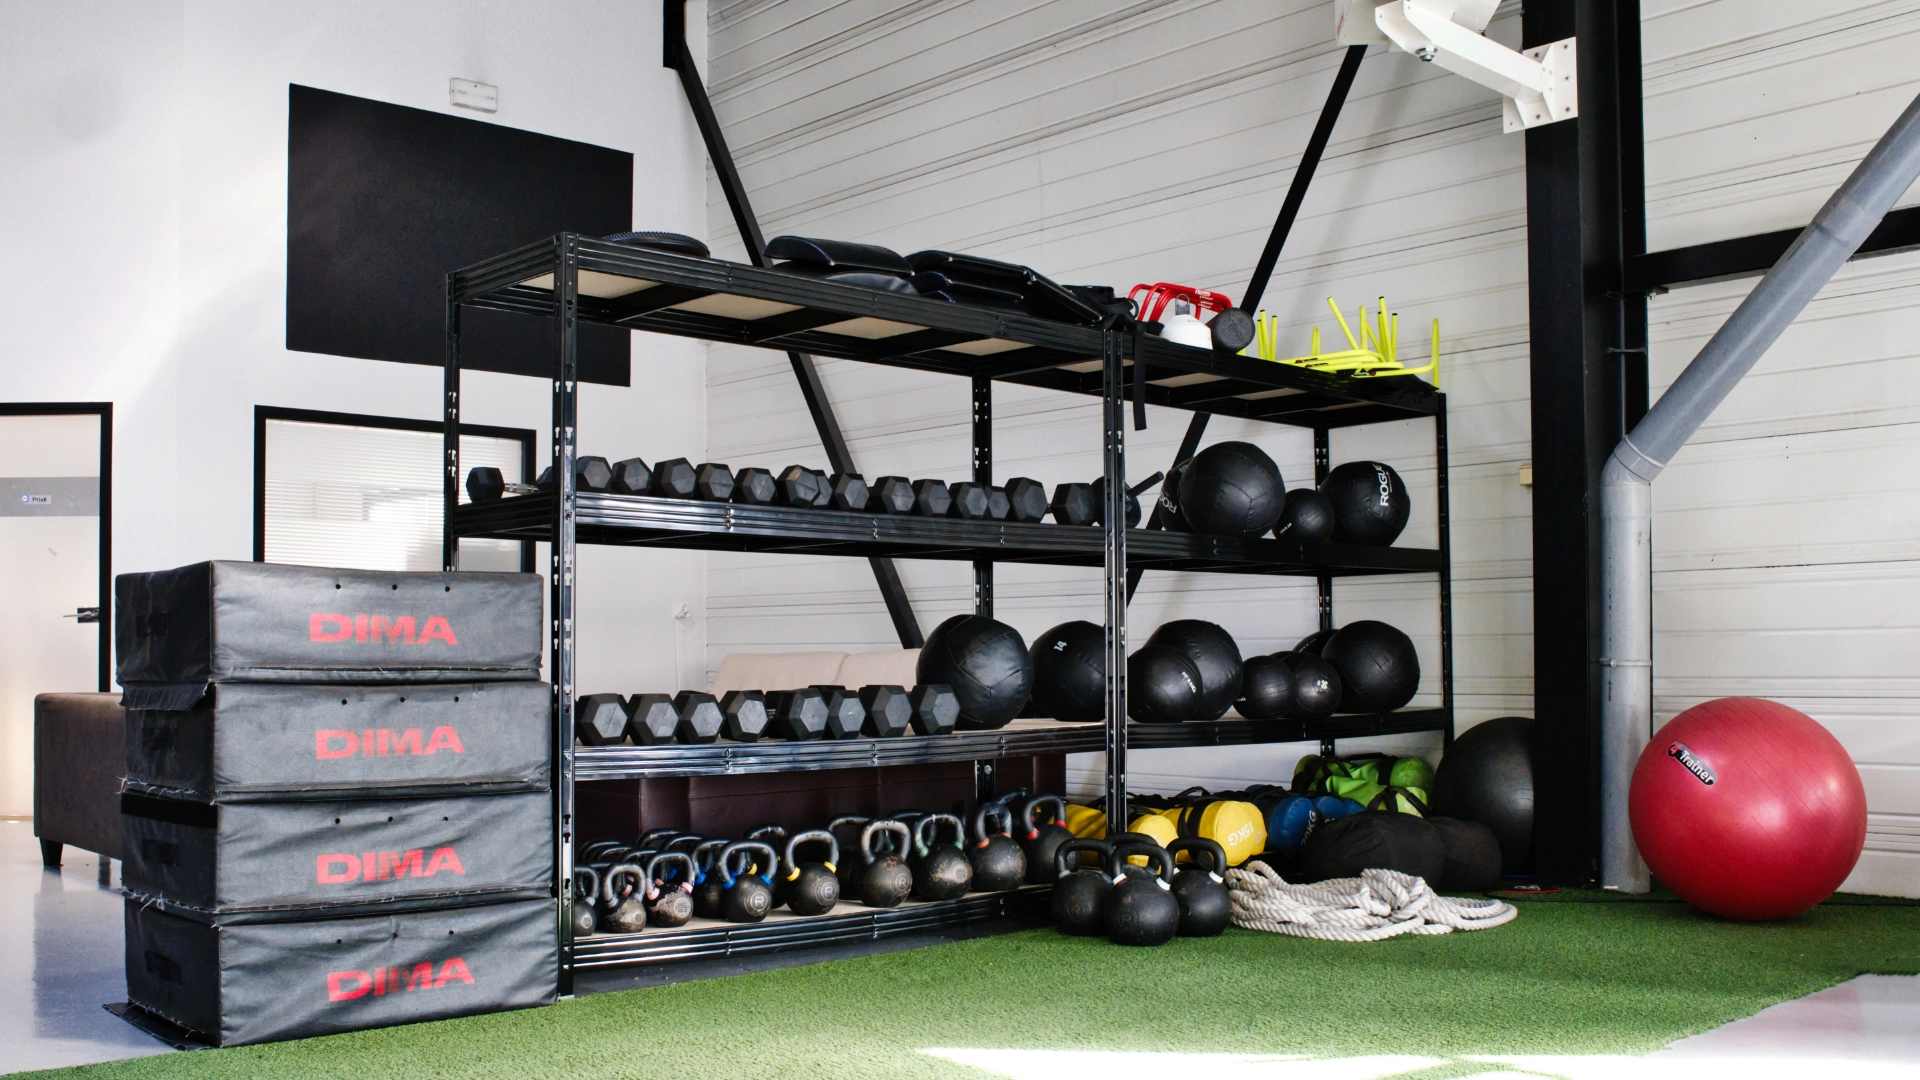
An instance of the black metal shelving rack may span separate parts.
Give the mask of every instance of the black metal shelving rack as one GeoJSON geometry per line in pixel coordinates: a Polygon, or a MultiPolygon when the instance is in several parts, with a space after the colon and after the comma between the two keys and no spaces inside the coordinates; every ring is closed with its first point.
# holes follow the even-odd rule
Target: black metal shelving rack
{"type": "MultiPolygon", "coordinates": [[[[461,309],[479,307],[550,318],[554,329],[552,491],[460,506],[458,438],[446,437],[444,565],[454,570],[462,536],[550,542],[550,667],[556,747],[556,881],[570,881],[575,781],[859,767],[1050,753],[1106,752],[1108,805],[1124,805],[1127,749],[1315,741],[1453,729],[1453,689],[1445,396],[1417,379],[1336,376],[1147,338],[1102,330],[803,277],[782,271],[626,246],[564,233],[448,275],[444,417],[447,433],[459,431],[461,309]],[[575,491],[578,324],[584,322],[937,372],[972,380],[974,480],[992,483],[992,383],[1002,381],[1102,398],[1108,523],[1124,522],[1125,408],[1133,363],[1147,364],[1147,403],[1309,428],[1315,432],[1316,483],[1327,476],[1332,428],[1424,417],[1433,420],[1437,471],[1438,549],[1380,548],[1215,537],[1154,530],[929,518],[699,502],[575,491]],[[974,566],[976,611],[992,615],[994,564],[1028,562],[1105,568],[1109,718],[1098,726],[1020,720],[998,730],[925,738],[686,746],[577,748],[573,745],[576,549],[578,543],[969,561],[974,566]],[[1138,725],[1125,721],[1125,620],[1128,568],[1315,578],[1322,628],[1332,626],[1332,582],[1341,577],[1424,574],[1437,576],[1440,611],[1441,706],[1313,721],[1226,720],[1188,725],[1138,725]]],[[[848,907],[813,919],[779,916],[748,927],[699,922],[677,930],[571,939],[570,890],[560,889],[561,993],[570,993],[573,971],[887,936],[995,918],[1045,897],[1044,887],[882,910],[848,907]]]]}

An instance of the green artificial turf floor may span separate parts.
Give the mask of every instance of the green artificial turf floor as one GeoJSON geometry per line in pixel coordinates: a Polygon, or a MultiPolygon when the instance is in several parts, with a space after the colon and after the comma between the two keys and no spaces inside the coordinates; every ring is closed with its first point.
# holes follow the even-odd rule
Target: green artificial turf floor
{"type": "Polygon", "coordinates": [[[552,1080],[619,1080],[630,1077],[988,1077],[996,1074],[925,1052],[930,1049],[1167,1051],[1323,1057],[1418,1055],[1402,1075],[1429,1080],[1486,1072],[1467,1055],[1638,1054],[1869,971],[1907,971],[1920,951],[1920,906],[1829,903],[1793,919],[1767,924],[1733,923],[1669,903],[1524,903],[1517,921],[1492,930],[1361,944],[1310,941],[1235,929],[1222,936],[1140,951],[1038,929],[881,955],[576,999],[546,1008],[262,1046],[172,1054],[38,1075],[136,1079],[260,1077],[552,1080]]]}

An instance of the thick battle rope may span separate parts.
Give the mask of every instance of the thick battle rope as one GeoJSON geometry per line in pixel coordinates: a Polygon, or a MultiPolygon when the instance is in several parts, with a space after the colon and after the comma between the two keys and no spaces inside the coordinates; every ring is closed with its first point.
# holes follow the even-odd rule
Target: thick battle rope
{"type": "Polygon", "coordinates": [[[1232,901],[1232,923],[1236,926],[1306,938],[1343,941],[1375,941],[1406,934],[1444,934],[1456,930],[1479,930],[1502,925],[1517,916],[1515,907],[1493,899],[1477,900],[1438,896],[1422,878],[1390,870],[1364,869],[1360,877],[1328,880],[1311,885],[1289,884],[1264,863],[1255,861],[1225,874],[1232,901]]]}

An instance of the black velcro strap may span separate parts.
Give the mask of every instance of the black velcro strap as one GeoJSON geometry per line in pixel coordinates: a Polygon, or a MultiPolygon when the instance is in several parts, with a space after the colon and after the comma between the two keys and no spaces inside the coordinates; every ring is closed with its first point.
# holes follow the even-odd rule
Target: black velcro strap
{"type": "Polygon", "coordinates": [[[1147,426],[1145,403],[1147,380],[1147,366],[1144,355],[1144,332],[1140,322],[1136,320],[1133,327],[1134,333],[1133,360],[1133,401],[1134,427],[1136,431],[1145,430],[1147,426]]]}

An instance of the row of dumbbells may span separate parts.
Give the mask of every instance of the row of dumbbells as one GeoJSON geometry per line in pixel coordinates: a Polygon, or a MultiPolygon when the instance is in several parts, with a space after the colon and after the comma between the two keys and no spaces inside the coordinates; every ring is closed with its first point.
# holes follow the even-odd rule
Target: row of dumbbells
{"type": "Polygon", "coordinates": [[[947,684],[927,684],[908,689],[895,685],[869,685],[856,691],[840,686],[818,686],[775,692],[735,690],[718,699],[707,693],[686,690],[672,696],[661,694],[593,694],[580,697],[575,710],[576,735],[586,746],[685,744],[710,744],[717,741],[754,742],[764,738],[803,741],[819,739],[892,738],[912,732],[921,735],[944,735],[954,732],[961,709],[957,697],[947,684]]]}
{"type": "MultiPolygon", "coordinates": [[[[1051,515],[1058,524],[1083,526],[1103,523],[1104,482],[1057,484],[1050,500],[1043,484],[1020,476],[1000,485],[885,476],[869,484],[857,473],[827,473],[793,464],[777,474],[752,466],[735,471],[716,463],[693,464],[680,457],[649,466],[640,457],[609,463],[604,457],[590,456],[575,459],[575,490],[742,504],[818,508],[844,511],[1035,523],[1051,515]]],[[[532,485],[507,483],[497,467],[475,467],[465,481],[470,498],[476,502],[494,501],[508,494],[529,494],[552,489],[552,466],[532,485]]],[[[1128,524],[1138,524],[1137,494],[1161,478],[1157,474],[1128,493],[1128,524]]]]}

